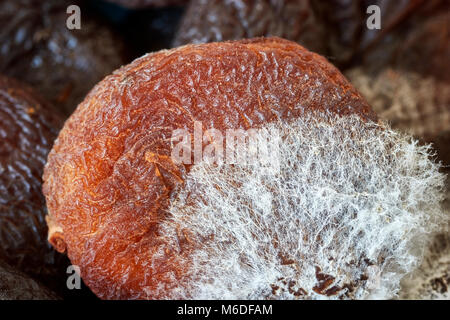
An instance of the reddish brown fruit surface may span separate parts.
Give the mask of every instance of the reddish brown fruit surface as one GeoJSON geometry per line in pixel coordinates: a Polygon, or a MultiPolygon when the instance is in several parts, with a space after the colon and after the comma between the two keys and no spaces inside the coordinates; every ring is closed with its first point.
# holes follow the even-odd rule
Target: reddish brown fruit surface
{"type": "Polygon", "coordinates": [[[81,29],[68,30],[66,23],[69,16],[66,12],[68,6],[74,3],[73,1],[51,0],[47,1],[35,0],[0,1],[0,58],[0,73],[24,81],[37,89],[39,93],[61,110],[68,115],[72,112],[92,87],[105,76],[123,64],[122,53],[123,45],[120,38],[116,37],[112,31],[82,10],[81,29]]]}
{"type": "Polygon", "coordinates": [[[45,220],[46,211],[45,200],[41,190],[42,186],[41,178],[47,155],[62,124],[62,119],[52,108],[29,88],[11,79],[0,77],[0,257],[12,265],[33,276],[40,278],[50,278],[57,273],[59,260],[62,258],[46,243],[47,231],[45,220]]]}
{"type": "Polygon", "coordinates": [[[170,158],[171,146],[170,138],[174,129],[185,128],[192,133],[194,120],[219,130],[255,127],[279,119],[284,120],[298,118],[307,110],[327,111],[339,115],[358,114],[364,119],[376,120],[376,116],[365,101],[341,74],[325,59],[292,42],[276,38],[269,38],[188,46],[146,55],[110,75],[97,85],[66,123],[49,156],[44,175],[44,192],[49,210],[49,222],[61,232],[50,235],[50,241],[58,247],[66,248],[72,263],[81,266],[81,274],[86,284],[101,298],[131,299],[160,298],[177,287],[177,280],[187,266],[174,263],[176,252],[169,251],[156,257],[159,247],[166,241],[158,225],[167,218],[166,211],[173,188],[183,182],[188,167],[174,165],[170,158]]]}
{"type": "Polygon", "coordinates": [[[0,300],[53,300],[58,299],[58,296],[34,280],[22,273],[12,268],[1,260],[0,263],[0,300]]]}

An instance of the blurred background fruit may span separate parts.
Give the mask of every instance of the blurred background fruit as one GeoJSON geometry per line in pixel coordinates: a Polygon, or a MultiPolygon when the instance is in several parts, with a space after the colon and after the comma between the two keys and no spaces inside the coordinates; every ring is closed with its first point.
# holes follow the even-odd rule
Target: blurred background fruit
{"type": "MultiPolygon", "coordinates": [[[[450,172],[450,2],[445,0],[242,0],[2,0],[0,4],[0,73],[20,80],[27,85],[2,77],[0,81],[0,195],[0,257],[45,284],[55,271],[59,280],[68,276],[61,271],[68,261],[49,250],[43,225],[46,209],[40,189],[40,177],[47,153],[62,124],[96,83],[119,67],[146,53],[184,44],[238,39],[260,36],[280,36],[297,42],[309,49],[324,55],[348,77],[382,119],[388,120],[394,128],[411,133],[422,143],[433,143],[446,172],[450,172]],[[81,30],[66,29],[66,8],[70,3],[81,6],[81,30]],[[369,30],[366,25],[367,7],[374,4],[381,8],[381,30],[369,30]]],[[[450,269],[448,246],[449,232],[437,236],[418,272],[407,281],[400,297],[443,297],[432,292],[442,290],[450,269]]],[[[52,279],[62,297],[93,297],[87,290],[80,293],[67,291],[62,281],[52,279]]],[[[450,211],[450,178],[446,205],[445,210],[450,211]]]]}

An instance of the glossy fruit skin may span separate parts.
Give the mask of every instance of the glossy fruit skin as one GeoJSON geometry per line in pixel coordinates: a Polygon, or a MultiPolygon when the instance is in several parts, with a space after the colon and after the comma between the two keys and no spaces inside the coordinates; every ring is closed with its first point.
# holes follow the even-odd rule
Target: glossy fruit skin
{"type": "Polygon", "coordinates": [[[89,15],[87,10],[81,9],[81,29],[68,30],[66,23],[69,16],[66,12],[69,5],[74,4],[80,5],[80,1],[52,0],[45,1],[37,0],[0,1],[0,29],[4,31],[0,33],[0,73],[20,80],[32,86],[44,97],[68,116],[77,106],[92,87],[105,76],[117,68],[124,64],[122,40],[105,25],[89,15]]]}
{"type": "Polygon", "coordinates": [[[62,116],[42,98],[27,86],[14,80],[0,76],[0,226],[0,257],[11,265],[36,278],[46,281],[51,281],[54,276],[60,272],[64,257],[54,251],[47,241],[47,231],[45,217],[47,212],[44,197],[41,190],[42,186],[42,175],[48,152],[51,148],[59,130],[63,123],[62,116]]]}
{"type": "Polygon", "coordinates": [[[159,222],[165,219],[173,188],[182,184],[189,166],[175,165],[170,158],[170,138],[174,129],[185,128],[192,134],[194,120],[201,120],[205,126],[221,129],[257,127],[267,122],[298,118],[307,110],[321,111],[339,115],[358,114],[364,119],[376,121],[376,116],[366,102],[341,74],[326,59],[307,50],[293,42],[277,38],[258,38],[239,41],[187,46],[146,55],[119,69],[96,86],[65,124],[49,156],[44,175],[44,192],[49,210],[48,220],[61,228],[63,232],[49,239],[54,245],[63,242],[72,263],[80,266],[83,280],[101,299],[149,299],[164,297],[164,293],[175,289],[185,266],[174,263],[177,252],[166,252],[153,265],[149,264],[165,239],[158,229],[159,222]],[[158,286],[165,289],[157,292],[158,286]]]}
{"type": "Polygon", "coordinates": [[[26,275],[14,269],[2,261],[0,261],[0,300],[56,300],[60,298],[54,293],[26,275]]]}

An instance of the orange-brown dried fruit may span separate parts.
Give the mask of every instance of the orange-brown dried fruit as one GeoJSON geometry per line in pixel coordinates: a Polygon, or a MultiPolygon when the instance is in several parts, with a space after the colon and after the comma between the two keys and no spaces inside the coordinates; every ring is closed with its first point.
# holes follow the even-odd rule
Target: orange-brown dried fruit
{"type": "MultiPolygon", "coordinates": [[[[376,120],[376,116],[365,101],[336,68],[324,58],[305,49],[296,43],[277,38],[258,38],[248,40],[187,46],[146,55],[125,66],[106,78],[95,87],[67,121],[49,156],[44,175],[44,191],[49,211],[48,222],[60,232],[49,234],[49,241],[62,251],[66,248],[72,263],[80,266],[83,280],[100,298],[131,299],[161,298],[178,287],[177,279],[186,267],[175,262],[176,252],[157,252],[165,240],[158,225],[166,219],[173,188],[182,184],[189,167],[174,164],[170,159],[171,145],[170,137],[174,129],[185,128],[192,134],[194,119],[217,129],[257,127],[271,121],[294,119],[309,110],[325,111],[340,115],[356,114],[365,119],[376,120]]],[[[189,242],[189,237],[180,230],[180,237],[189,242]]]]}
{"type": "Polygon", "coordinates": [[[327,56],[341,70],[365,62],[375,70],[394,63],[408,70],[418,70],[442,75],[449,74],[441,67],[448,55],[448,22],[449,2],[444,0],[427,1],[423,0],[388,1],[380,0],[363,0],[359,1],[337,0],[318,1],[310,0],[238,0],[234,1],[212,0],[191,0],[174,39],[174,46],[192,43],[200,43],[230,40],[261,36],[278,36],[297,42],[311,50],[327,56]],[[370,14],[366,12],[370,5],[379,6],[381,14],[381,29],[368,29],[366,22],[370,14]],[[423,56],[430,56],[430,63],[423,63],[423,56]]]}
{"type": "Polygon", "coordinates": [[[46,210],[45,199],[42,193],[42,175],[47,156],[62,124],[62,119],[54,109],[30,88],[11,79],[0,76],[0,226],[0,258],[28,274],[47,281],[58,273],[63,257],[58,254],[46,243],[47,233],[47,227],[45,221],[46,210]]]}

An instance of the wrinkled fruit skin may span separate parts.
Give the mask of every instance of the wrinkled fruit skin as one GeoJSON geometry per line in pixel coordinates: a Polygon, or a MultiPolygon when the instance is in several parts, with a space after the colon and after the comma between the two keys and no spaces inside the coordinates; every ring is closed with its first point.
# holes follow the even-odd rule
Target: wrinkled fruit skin
{"type": "Polygon", "coordinates": [[[95,87],[66,123],[49,156],[44,175],[44,191],[49,211],[48,222],[61,228],[63,232],[50,237],[50,242],[68,253],[72,263],[81,267],[82,280],[102,299],[139,299],[158,298],[155,288],[163,286],[169,291],[177,287],[176,277],[181,276],[186,266],[173,264],[175,252],[166,252],[162,266],[156,268],[147,263],[165,240],[157,225],[166,218],[165,213],[173,188],[183,183],[188,167],[174,165],[170,158],[170,137],[174,129],[185,128],[192,134],[194,119],[220,130],[228,128],[249,128],[280,119],[300,117],[305,110],[327,111],[338,115],[357,114],[364,119],[376,120],[376,116],[365,101],[338,71],[322,57],[308,51],[295,43],[277,38],[268,38],[199,45],[192,45],[146,55],[125,66],[106,78],[95,87]]]}
{"type": "Polygon", "coordinates": [[[0,258],[28,274],[43,280],[48,280],[57,273],[60,266],[62,256],[55,252],[47,242],[47,227],[45,221],[46,210],[45,201],[42,191],[42,175],[47,156],[62,124],[62,119],[53,108],[28,87],[8,78],[0,77],[0,224],[0,258]]]}
{"type": "Polygon", "coordinates": [[[381,69],[389,67],[399,70],[418,73],[426,77],[432,77],[450,84],[450,75],[448,65],[448,57],[450,53],[450,3],[446,1],[434,0],[436,1],[409,1],[407,6],[391,19],[392,23],[387,32],[381,32],[374,34],[368,32],[365,46],[360,49],[361,63],[370,73],[376,73],[381,69]]]}
{"type": "Polygon", "coordinates": [[[57,295],[34,280],[22,273],[12,268],[1,260],[0,263],[0,300],[52,300],[59,299],[57,295]]]}
{"type": "Polygon", "coordinates": [[[162,7],[166,6],[183,5],[187,4],[190,0],[106,0],[108,1],[128,8],[135,9],[150,7],[162,7]]]}
{"type": "Polygon", "coordinates": [[[24,81],[38,90],[46,98],[68,116],[92,87],[105,76],[123,64],[123,43],[108,28],[86,14],[82,14],[81,29],[77,30],[69,30],[66,26],[66,21],[69,16],[66,12],[68,6],[74,3],[73,1],[52,0],[48,1],[34,0],[0,1],[0,29],[4,31],[0,32],[0,73],[24,81]]]}
{"type": "Polygon", "coordinates": [[[375,71],[389,64],[396,64],[409,70],[417,69],[449,76],[447,71],[442,69],[442,63],[446,64],[448,53],[448,21],[449,2],[444,0],[403,0],[399,1],[381,0],[365,0],[361,1],[333,0],[322,1],[314,0],[253,0],[247,1],[191,0],[174,41],[174,46],[191,43],[200,43],[230,40],[261,36],[278,36],[297,42],[311,50],[327,56],[331,62],[343,70],[362,62],[372,66],[375,71]],[[380,8],[383,28],[370,30],[365,26],[369,15],[366,11],[370,5],[376,5],[380,8]],[[423,57],[428,57],[432,61],[423,62],[423,57]]]}
{"type": "Polygon", "coordinates": [[[320,18],[314,10],[312,1],[284,0],[254,0],[248,1],[192,0],[189,5],[173,43],[174,47],[190,43],[201,43],[249,38],[264,36],[276,36],[297,42],[316,53],[326,54],[326,32],[320,18]]]}

